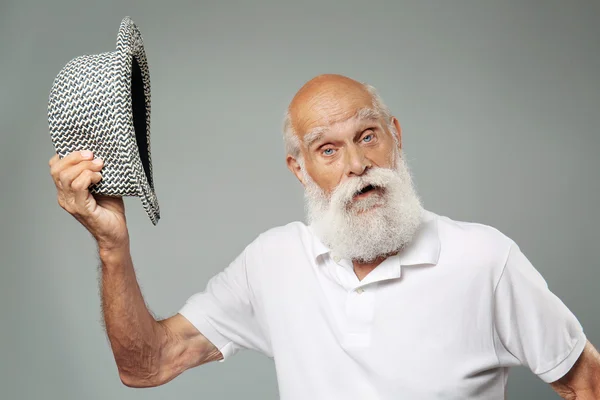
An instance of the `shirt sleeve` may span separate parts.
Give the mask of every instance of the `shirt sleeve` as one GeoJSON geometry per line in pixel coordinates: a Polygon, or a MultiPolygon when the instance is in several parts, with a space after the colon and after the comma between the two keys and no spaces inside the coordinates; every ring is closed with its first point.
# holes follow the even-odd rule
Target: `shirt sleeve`
{"type": "Polygon", "coordinates": [[[257,318],[248,277],[248,270],[251,257],[249,257],[250,247],[249,245],[229,266],[209,280],[205,290],[191,296],[178,312],[187,319],[212,343],[223,353],[223,361],[242,349],[252,349],[270,356],[270,347],[257,318]]]}
{"type": "Polygon", "coordinates": [[[494,314],[495,334],[498,342],[496,346],[499,360],[502,366],[524,365],[545,382],[553,382],[565,375],[571,368],[582,352],[587,340],[581,325],[575,316],[556,295],[551,292],[542,276],[533,266],[521,251],[519,247],[513,242],[509,251],[506,263],[494,294],[494,314]]]}

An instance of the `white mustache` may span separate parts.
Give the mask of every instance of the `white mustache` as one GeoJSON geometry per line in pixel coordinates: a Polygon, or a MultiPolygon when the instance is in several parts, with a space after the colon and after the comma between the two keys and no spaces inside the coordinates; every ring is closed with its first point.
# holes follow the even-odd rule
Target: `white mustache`
{"type": "Polygon", "coordinates": [[[365,187],[370,185],[374,187],[385,189],[393,180],[395,176],[395,171],[385,168],[376,168],[370,170],[363,175],[353,178],[348,179],[338,185],[332,193],[330,199],[330,203],[344,206],[349,204],[357,193],[365,187]]]}

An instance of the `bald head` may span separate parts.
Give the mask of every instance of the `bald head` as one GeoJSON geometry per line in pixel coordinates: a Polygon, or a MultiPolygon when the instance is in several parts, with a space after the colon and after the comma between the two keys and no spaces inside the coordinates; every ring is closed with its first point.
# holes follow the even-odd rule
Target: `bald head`
{"type": "Polygon", "coordinates": [[[324,74],[316,77],[304,84],[294,97],[289,105],[284,128],[286,145],[288,153],[295,157],[300,155],[300,146],[305,140],[306,135],[317,134],[319,130],[338,122],[346,120],[357,115],[360,111],[370,117],[380,117],[387,119],[384,124],[389,124],[389,112],[377,94],[374,88],[344,76],[333,74],[324,74]]]}
{"type": "Polygon", "coordinates": [[[338,121],[344,120],[354,115],[358,109],[373,107],[372,97],[365,85],[349,78],[338,75],[321,75],[307,82],[294,97],[289,107],[293,130],[298,133],[307,132],[313,127],[329,125],[338,121]]]}

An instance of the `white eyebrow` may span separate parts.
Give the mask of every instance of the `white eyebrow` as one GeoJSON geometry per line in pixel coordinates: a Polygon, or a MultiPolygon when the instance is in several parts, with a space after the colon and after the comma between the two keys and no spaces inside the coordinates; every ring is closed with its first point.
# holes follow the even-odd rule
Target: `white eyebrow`
{"type": "Polygon", "coordinates": [[[317,127],[308,132],[305,136],[304,134],[303,142],[308,149],[312,144],[321,139],[327,130],[327,127],[321,126],[322,127],[317,127]]]}
{"type": "Polygon", "coordinates": [[[366,108],[361,108],[356,114],[354,118],[361,120],[365,119],[368,120],[375,120],[380,118],[381,114],[376,110],[372,108],[364,107],[366,108]]]}

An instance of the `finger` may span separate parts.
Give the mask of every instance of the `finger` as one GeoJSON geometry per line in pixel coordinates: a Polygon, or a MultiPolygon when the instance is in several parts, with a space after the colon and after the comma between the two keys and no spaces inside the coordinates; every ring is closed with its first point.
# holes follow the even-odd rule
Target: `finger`
{"type": "Polygon", "coordinates": [[[56,170],[56,164],[60,161],[60,157],[59,154],[55,154],[54,156],[50,158],[49,163],[50,170],[50,174],[53,180],[57,186],[59,185],[58,178],[58,174],[56,170]]]}
{"type": "Polygon", "coordinates": [[[72,190],[71,186],[74,180],[79,176],[86,170],[89,170],[93,172],[97,172],[101,170],[104,162],[100,159],[96,159],[92,161],[83,161],[78,164],[74,165],[69,168],[65,169],[59,174],[59,178],[60,184],[63,190],[70,191],[72,190]]]}
{"type": "Polygon", "coordinates": [[[51,167],[57,162],[61,159],[60,158],[58,154],[54,154],[54,156],[50,158],[49,162],[49,166],[51,167]]]}
{"type": "Polygon", "coordinates": [[[64,169],[68,168],[73,165],[80,163],[81,161],[92,160],[93,154],[91,151],[84,150],[80,151],[75,151],[69,154],[61,159],[59,158],[51,167],[51,174],[57,183],[58,177],[64,169]]]}
{"type": "Polygon", "coordinates": [[[66,156],[61,159],[61,162],[66,165],[71,165],[76,164],[82,161],[88,160],[92,160],[93,158],[93,152],[92,152],[88,150],[83,150],[79,151],[74,151],[70,153],[66,156]]]}
{"type": "Polygon", "coordinates": [[[71,187],[73,191],[75,204],[79,209],[84,210],[86,206],[86,202],[89,196],[89,187],[93,184],[98,183],[102,179],[102,175],[98,172],[96,172],[89,170],[85,170],[72,182],[71,187]]]}

